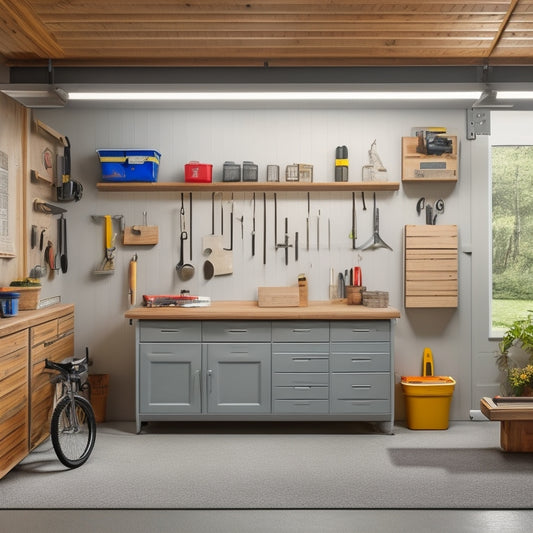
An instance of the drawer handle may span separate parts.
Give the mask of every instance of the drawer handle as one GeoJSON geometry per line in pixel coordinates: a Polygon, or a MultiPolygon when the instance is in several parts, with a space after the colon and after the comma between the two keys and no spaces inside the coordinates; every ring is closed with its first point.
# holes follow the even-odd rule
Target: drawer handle
{"type": "Polygon", "coordinates": [[[359,358],[352,358],[351,361],[355,363],[358,362],[366,362],[371,361],[371,358],[365,358],[361,357],[359,358]]]}
{"type": "Polygon", "coordinates": [[[230,329],[225,331],[227,331],[227,333],[234,334],[232,333],[239,334],[243,334],[248,333],[248,330],[246,329],[230,329]]]}
{"type": "Polygon", "coordinates": [[[352,389],[363,390],[367,390],[371,389],[371,386],[369,385],[357,385],[353,384],[351,385],[352,389]]]}
{"type": "Polygon", "coordinates": [[[311,387],[309,386],[293,386],[294,390],[311,390],[311,387]]]}
{"type": "Polygon", "coordinates": [[[352,329],[352,332],[355,333],[368,333],[373,330],[370,329],[368,328],[366,329],[352,329]]]}
{"type": "Polygon", "coordinates": [[[292,332],[297,333],[310,333],[311,331],[311,329],[307,328],[296,328],[292,330],[292,332]]]}
{"type": "Polygon", "coordinates": [[[179,329],[161,329],[160,332],[163,333],[179,333],[182,331],[179,329]]]}
{"type": "Polygon", "coordinates": [[[293,402],[293,405],[298,406],[308,406],[311,404],[308,402],[293,402]]]}
{"type": "Polygon", "coordinates": [[[44,347],[46,347],[50,346],[66,337],[70,335],[70,332],[63,333],[65,334],[60,335],[54,339],[53,339],[49,341],[45,341],[43,344],[44,347]]]}
{"type": "Polygon", "coordinates": [[[293,358],[291,359],[295,362],[310,362],[311,360],[311,358],[293,358]]]}

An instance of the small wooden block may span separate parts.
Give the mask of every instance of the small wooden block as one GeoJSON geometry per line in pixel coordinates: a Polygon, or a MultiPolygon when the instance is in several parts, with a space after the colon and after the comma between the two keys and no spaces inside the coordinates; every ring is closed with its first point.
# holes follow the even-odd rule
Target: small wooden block
{"type": "Polygon", "coordinates": [[[158,243],[158,226],[140,226],[126,226],[124,231],[123,240],[123,245],[153,245],[158,243]]]}
{"type": "Polygon", "coordinates": [[[300,305],[300,297],[299,286],[293,287],[258,287],[258,307],[296,307],[300,305]]]}

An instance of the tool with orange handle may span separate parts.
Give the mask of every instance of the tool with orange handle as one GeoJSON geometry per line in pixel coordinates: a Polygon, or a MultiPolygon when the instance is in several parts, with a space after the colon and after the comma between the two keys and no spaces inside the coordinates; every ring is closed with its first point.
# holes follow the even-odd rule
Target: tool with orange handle
{"type": "Polygon", "coordinates": [[[137,271],[137,258],[139,257],[135,253],[130,261],[129,266],[129,288],[130,304],[135,306],[136,300],[136,293],[137,271]]]}

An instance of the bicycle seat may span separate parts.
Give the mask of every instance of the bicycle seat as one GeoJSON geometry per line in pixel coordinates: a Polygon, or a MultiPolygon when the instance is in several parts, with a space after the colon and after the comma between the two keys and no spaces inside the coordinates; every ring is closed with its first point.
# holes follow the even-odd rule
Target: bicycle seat
{"type": "Polygon", "coordinates": [[[81,358],[83,359],[67,361],[59,363],[46,359],[45,360],[45,368],[52,369],[56,370],[63,373],[70,373],[74,371],[77,373],[82,373],[85,369],[84,363],[86,358],[81,358]],[[75,367],[80,367],[76,369],[75,367]]]}

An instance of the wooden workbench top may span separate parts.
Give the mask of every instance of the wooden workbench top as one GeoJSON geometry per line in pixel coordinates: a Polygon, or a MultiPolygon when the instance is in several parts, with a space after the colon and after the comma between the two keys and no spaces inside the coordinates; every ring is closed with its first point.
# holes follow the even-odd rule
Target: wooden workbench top
{"type": "Polygon", "coordinates": [[[219,301],[211,303],[209,307],[188,308],[174,307],[136,307],[126,312],[125,317],[130,319],[153,320],[287,320],[369,320],[387,320],[400,317],[400,312],[396,309],[390,307],[384,308],[372,308],[360,305],[348,305],[344,303],[332,303],[328,301],[321,301],[309,302],[308,307],[259,307],[256,301],[219,301]]]}
{"type": "Polygon", "coordinates": [[[74,312],[74,304],[55,304],[53,305],[42,309],[25,311],[19,311],[14,317],[0,318],[0,336],[8,335],[48,320],[52,320],[73,312],[74,312]]]}

